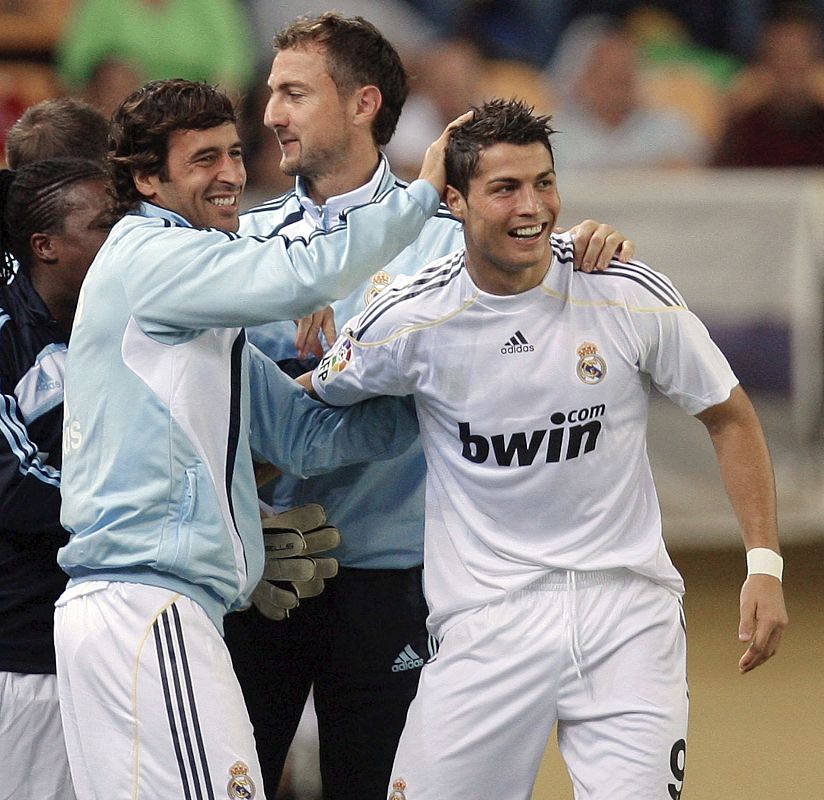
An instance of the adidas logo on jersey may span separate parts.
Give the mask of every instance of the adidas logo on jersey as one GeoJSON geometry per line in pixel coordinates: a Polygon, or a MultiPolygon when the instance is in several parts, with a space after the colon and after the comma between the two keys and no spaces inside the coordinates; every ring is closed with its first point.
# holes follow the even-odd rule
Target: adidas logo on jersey
{"type": "Polygon", "coordinates": [[[530,352],[534,351],[534,346],[530,344],[519,329],[506,343],[501,349],[501,354],[506,354],[526,352],[530,352]]]}
{"type": "Polygon", "coordinates": [[[417,669],[422,667],[424,663],[423,659],[408,643],[395,659],[392,668],[392,672],[400,672],[412,669],[417,669]]]}

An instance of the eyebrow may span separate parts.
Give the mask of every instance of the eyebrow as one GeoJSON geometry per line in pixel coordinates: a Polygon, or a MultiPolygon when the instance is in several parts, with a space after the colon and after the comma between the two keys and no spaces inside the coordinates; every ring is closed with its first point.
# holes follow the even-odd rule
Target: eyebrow
{"type": "Polygon", "coordinates": [[[266,82],[271,91],[280,90],[284,90],[292,88],[307,89],[309,88],[309,84],[296,78],[289,78],[283,79],[273,84],[271,78],[266,82]]]}
{"type": "MultiPolygon", "coordinates": [[[[222,146],[215,145],[202,148],[192,153],[188,156],[188,161],[193,161],[202,156],[222,152],[223,148],[222,146]]],[[[238,139],[233,143],[231,144],[225,149],[230,150],[238,148],[242,148],[242,141],[238,139]]]]}
{"type": "MultiPolygon", "coordinates": [[[[499,183],[518,183],[522,182],[520,178],[505,176],[493,177],[488,180],[488,184],[499,183]]],[[[534,179],[537,180],[550,176],[556,176],[557,174],[554,168],[550,169],[537,174],[534,179]]]]}

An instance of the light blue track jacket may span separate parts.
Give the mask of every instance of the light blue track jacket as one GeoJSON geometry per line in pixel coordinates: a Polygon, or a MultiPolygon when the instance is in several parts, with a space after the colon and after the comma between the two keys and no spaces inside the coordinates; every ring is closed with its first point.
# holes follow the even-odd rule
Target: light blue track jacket
{"type": "Polygon", "coordinates": [[[61,522],[72,535],[57,557],[72,584],[89,579],[131,581],[165,587],[189,596],[204,607],[220,630],[224,613],[245,605],[263,570],[263,550],[251,452],[300,476],[358,460],[379,458],[409,446],[415,424],[410,407],[379,405],[348,418],[313,402],[260,353],[247,346],[242,326],[302,315],[345,293],[413,240],[437,206],[437,193],[428,183],[417,182],[407,191],[389,192],[381,204],[351,210],[346,223],[307,242],[286,243],[280,236],[264,240],[193,228],[177,215],[148,204],[116,224],[94,261],[81,291],[66,367],[61,522]]]}
{"type": "MultiPolygon", "coordinates": [[[[329,518],[342,532],[342,543],[333,553],[343,566],[373,569],[406,569],[421,564],[423,559],[425,461],[420,444],[416,441],[407,451],[391,460],[356,464],[304,480],[287,476],[279,478],[272,493],[264,498],[280,509],[310,501],[319,502],[325,507],[329,518]]],[[[385,158],[381,157],[377,171],[369,183],[348,194],[333,198],[324,207],[316,207],[308,197],[302,181],[298,178],[295,190],[256,207],[241,216],[240,232],[245,235],[278,235],[293,239],[303,236],[305,230],[323,230],[340,224],[340,212],[352,203],[360,204],[378,199],[391,188],[406,185],[393,175],[385,158]]],[[[381,266],[351,294],[333,304],[338,331],[352,317],[360,313],[389,281],[399,275],[411,275],[428,263],[464,246],[462,225],[443,206],[426,223],[417,239],[398,255],[381,266]]],[[[295,358],[295,327],[291,322],[270,324],[247,330],[249,339],[274,360],[295,358]]],[[[553,248],[558,258],[567,261],[572,259],[572,248],[568,238],[553,235],[553,248]]]]}

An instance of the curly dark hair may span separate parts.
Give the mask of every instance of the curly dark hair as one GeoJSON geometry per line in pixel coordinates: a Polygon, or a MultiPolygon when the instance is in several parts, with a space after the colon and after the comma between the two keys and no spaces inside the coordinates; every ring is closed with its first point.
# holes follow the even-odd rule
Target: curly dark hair
{"type": "Polygon", "coordinates": [[[477,174],[481,151],[485,148],[498,143],[525,145],[540,141],[553,156],[550,137],[555,131],[550,124],[551,116],[535,115],[533,107],[518,99],[505,100],[497,98],[473,108],[473,118],[453,131],[447,145],[445,158],[447,182],[466,197],[470,180],[477,174]]]}
{"type": "Polygon", "coordinates": [[[372,128],[373,138],[378,146],[387,144],[394,132],[409,91],[408,77],[397,51],[375,26],[361,17],[345,17],[335,12],[328,12],[319,16],[299,18],[281,30],[274,38],[274,51],[304,47],[313,43],[323,47],[326,57],[327,69],[339,92],[348,95],[361,86],[374,85],[381,91],[382,103],[372,128]]]}
{"type": "Polygon", "coordinates": [[[22,269],[28,270],[32,264],[31,237],[34,233],[63,233],[65,216],[70,209],[67,200],[68,193],[77,183],[96,179],[105,180],[106,174],[102,165],[96,161],[74,158],[56,158],[36,162],[21,167],[18,171],[0,170],[0,251],[2,255],[0,262],[0,280],[7,284],[15,274],[15,258],[22,269]]]}
{"type": "Polygon", "coordinates": [[[133,174],[158,175],[165,180],[169,177],[166,172],[169,140],[172,133],[179,130],[203,130],[229,123],[237,123],[236,111],[230,98],[215,87],[205,83],[177,79],[150,82],[127,97],[113,115],[109,138],[108,162],[112,194],[116,212],[126,213],[135,209],[143,199],[134,182],[133,174]]]}

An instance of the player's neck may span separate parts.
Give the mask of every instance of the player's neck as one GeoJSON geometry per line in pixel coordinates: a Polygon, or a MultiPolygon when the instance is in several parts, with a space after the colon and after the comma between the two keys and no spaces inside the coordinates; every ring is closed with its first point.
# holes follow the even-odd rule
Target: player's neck
{"type": "Polygon", "coordinates": [[[466,268],[474,284],[482,291],[488,294],[501,296],[516,295],[530,290],[541,284],[546,276],[551,266],[551,261],[545,265],[530,267],[515,271],[510,271],[502,269],[482,260],[473,259],[467,253],[466,262],[466,268]]]}
{"type": "Polygon", "coordinates": [[[41,270],[33,269],[30,274],[30,280],[33,287],[38,294],[54,320],[59,324],[66,334],[70,333],[77,304],[78,296],[76,292],[70,292],[46,275],[41,270]]]}
{"type": "Polygon", "coordinates": [[[380,155],[377,149],[372,145],[369,149],[362,147],[360,152],[352,151],[345,161],[332,170],[325,174],[306,181],[306,186],[309,197],[318,205],[324,205],[329,198],[348,193],[362,186],[370,181],[378,167],[380,155]]]}

